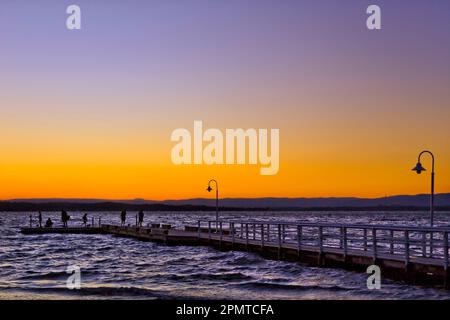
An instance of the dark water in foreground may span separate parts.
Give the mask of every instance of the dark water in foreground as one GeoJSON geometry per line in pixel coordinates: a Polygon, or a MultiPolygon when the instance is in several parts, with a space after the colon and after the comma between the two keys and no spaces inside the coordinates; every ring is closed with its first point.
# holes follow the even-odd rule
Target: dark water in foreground
{"type": "MultiPolygon", "coordinates": [[[[29,225],[29,213],[0,213],[0,299],[176,299],[189,298],[212,299],[450,299],[450,292],[402,284],[383,279],[381,290],[368,290],[366,284],[367,274],[333,269],[309,267],[295,263],[266,260],[255,254],[242,252],[222,252],[206,247],[169,247],[164,245],[107,235],[21,235],[18,227],[29,225]],[[67,273],[65,268],[74,264],[81,268],[81,290],[70,290],[66,288],[67,273]]],[[[427,213],[356,212],[352,213],[328,212],[239,213],[222,213],[223,218],[253,218],[269,220],[365,223],[412,225],[428,225],[427,213]]],[[[213,218],[214,213],[185,212],[181,213],[154,212],[145,214],[146,222],[166,222],[180,226],[187,224],[195,224],[198,218],[213,218]]],[[[102,217],[102,223],[118,223],[119,213],[95,213],[90,216],[102,217]]],[[[437,224],[450,225],[450,213],[441,213],[436,216],[437,224]]],[[[76,219],[70,225],[79,225],[82,214],[71,212],[71,216],[76,219]]],[[[49,215],[59,225],[59,213],[44,213],[44,221],[49,215]]],[[[135,212],[129,212],[129,222],[133,224],[135,212]]]]}

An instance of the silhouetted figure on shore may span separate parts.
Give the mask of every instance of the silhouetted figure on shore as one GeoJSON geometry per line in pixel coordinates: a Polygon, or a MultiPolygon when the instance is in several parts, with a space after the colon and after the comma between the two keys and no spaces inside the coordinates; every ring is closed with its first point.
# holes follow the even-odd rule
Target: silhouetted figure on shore
{"type": "Polygon", "coordinates": [[[82,218],[84,228],[85,227],[87,227],[87,219],[88,221],[87,217],[87,213],[85,213],[82,218]]]}
{"type": "Polygon", "coordinates": [[[39,227],[42,228],[42,214],[40,210],[38,214],[39,227]]]}
{"type": "Polygon", "coordinates": [[[64,210],[62,210],[61,213],[61,219],[63,223],[63,227],[68,227],[68,222],[70,218],[70,217],[66,211],[64,210]]]}
{"type": "Polygon", "coordinates": [[[123,210],[121,213],[121,226],[124,226],[126,221],[126,210],[123,210]]]}
{"type": "Polygon", "coordinates": [[[138,221],[139,221],[138,225],[141,227],[142,227],[144,218],[144,213],[141,209],[141,211],[139,211],[138,216],[138,221]]]}
{"type": "Polygon", "coordinates": [[[45,225],[46,228],[51,228],[53,224],[52,220],[50,219],[52,218],[48,218],[45,225]]]}

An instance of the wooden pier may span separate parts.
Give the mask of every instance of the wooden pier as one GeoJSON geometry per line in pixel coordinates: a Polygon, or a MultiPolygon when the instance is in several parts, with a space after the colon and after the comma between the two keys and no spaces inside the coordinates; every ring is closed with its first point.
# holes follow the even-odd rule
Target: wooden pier
{"type": "Polygon", "coordinates": [[[415,284],[442,287],[450,290],[449,253],[448,236],[450,228],[432,228],[374,225],[353,225],[347,224],[271,222],[251,221],[217,221],[199,220],[196,226],[186,226],[182,229],[176,229],[168,225],[153,224],[146,227],[128,226],[124,227],[106,224],[95,227],[75,228],[23,228],[22,233],[27,234],[62,233],[109,234],[136,238],[140,240],[161,242],[170,245],[203,245],[212,246],[221,250],[234,250],[256,252],[267,258],[294,261],[322,267],[334,267],[363,272],[371,265],[380,266],[383,277],[415,284]]]}

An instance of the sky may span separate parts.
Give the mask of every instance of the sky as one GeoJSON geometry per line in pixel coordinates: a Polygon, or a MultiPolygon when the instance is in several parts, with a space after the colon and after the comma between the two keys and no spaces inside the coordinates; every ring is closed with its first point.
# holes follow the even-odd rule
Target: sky
{"type": "MultiPolygon", "coordinates": [[[[450,0],[371,1],[359,0],[151,0],[109,1],[59,0],[1,0],[0,5],[0,138],[0,199],[59,197],[127,199],[131,198],[174,199],[212,196],[205,191],[209,179],[217,178],[221,197],[322,197],[335,196],[382,197],[387,195],[429,193],[429,171],[419,176],[411,171],[421,150],[429,149],[436,155],[436,193],[450,192],[450,0]],[[194,120],[202,120],[205,128],[275,128],[280,130],[280,168],[277,175],[261,176],[258,165],[174,165],[171,160],[171,132],[179,127],[193,130],[194,120]],[[369,31],[366,26],[366,8],[372,4],[380,5],[382,15],[382,30],[369,31]],[[66,9],[71,3],[81,7],[81,30],[68,30],[66,9]]],[[[430,169],[430,159],[424,156],[423,166],[430,169]]]]}

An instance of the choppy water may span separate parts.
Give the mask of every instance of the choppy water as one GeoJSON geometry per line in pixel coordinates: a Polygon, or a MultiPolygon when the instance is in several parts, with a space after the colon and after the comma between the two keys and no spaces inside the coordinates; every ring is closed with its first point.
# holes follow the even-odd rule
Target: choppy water
{"type": "MultiPolygon", "coordinates": [[[[450,299],[450,291],[413,286],[382,279],[382,290],[369,291],[366,286],[367,274],[326,268],[316,268],[288,262],[266,260],[253,253],[239,252],[223,252],[207,247],[168,246],[108,235],[21,235],[19,227],[29,225],[29,213],[0,213],[0,299],[181,299],[185,298],[216,299],[450,299]],[[81,290],[70,290],[66,288],[67,273],[65,268],[74,264],[81,268],[81,290]]],[[[222,218],[235,218],[275,220],[420,225],[428,225],[428,215],[423,213],[355,212],[351,213],[329,212],[270,212],[258,213],[252,212],[222,213],[222,218]]],[[[214,213],[188,212],[152,212],[145,215],[146,222],[167,222],[181,227],[186,224],[194,225],[199,218],[213,218],[214,213]]],[[[89,215],[102,218],[102,223],[119,223],[119,213],[103,213],[89,215]]],[[[436,218],[437,224],[450,225],[450,213],[439,213],[436,218]]],[[[82,213],[71,212],[71,225],[79,225],[82,213]]],[[[58,213],[44,213],[44,221],[49,215],[56,224],[60,223],[58,213]]],[[[134,222],[134,212],[129,212],[130,223],[134,222]]]]}

